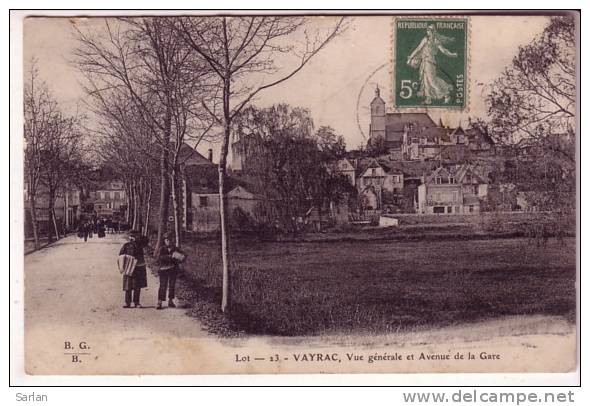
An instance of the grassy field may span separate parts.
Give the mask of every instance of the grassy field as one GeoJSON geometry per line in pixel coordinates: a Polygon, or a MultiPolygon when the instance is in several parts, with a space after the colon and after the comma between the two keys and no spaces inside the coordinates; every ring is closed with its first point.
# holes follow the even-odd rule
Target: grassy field
{"type": "MultiPolygon", "coordinates": [[[[255,334],[300,335],[355,332],[384,333],[428,327],[439,327],[512,315],[542,314],[564,316],[573,322],[575,309],[575,239],[569,238],[561,242],[552,239],[545,245],[539,247],[527,239],[510,239],[403,242],[365,241],[314,243],[257,243],[241,240],[232,242],[234,271],[234,310],[229,321],[231,328],[255,334]]],[[[196,316],[202,316],[203,302],[207,302],[216,309],[220,301],[221,271],[218,244],[201,242],[186,246],[190,259],[185,265],[185,278],[197,298],[195,306],[196,316]]],[[[217,324],[209,313],[205,318],[217,324]]]]}

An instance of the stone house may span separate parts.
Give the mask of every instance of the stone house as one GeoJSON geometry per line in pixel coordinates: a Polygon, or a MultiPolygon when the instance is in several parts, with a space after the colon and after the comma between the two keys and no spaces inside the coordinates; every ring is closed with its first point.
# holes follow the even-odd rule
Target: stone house
{"type": "Polygon", "coordinates": [[[118,216],[124,216],[128,204],[126,192],[123,182],[118,180],[110,180],[102,183],[96,190],[89,193],[89,198],[85,203],[87,213],[88,212],[94,211],[99,218],[110,218],[118,216]]]}
{"type": "Polygon", "coordinates": [[[422,214],[476,214],[480,212],[480,207],[483,200],[487,198],[488,185],[487,181],[479,174],[475,171],[473,166],[468,164],[459,165],[443,166],[438,168],[425,178],[423,183],[418,188],[418,212],[422,214]]]}
{"type": "Polygon", "coordinates": [[[400,195],[403,189],[404,181],[404,176],[402,172],[380,162],[374,158],[370,158],[365,160],[358,160],[356,171],[357,177],[355,182],[363,208],[368,209],[382,209],[384,199],[384,195],[395,196],[400,195]]]}

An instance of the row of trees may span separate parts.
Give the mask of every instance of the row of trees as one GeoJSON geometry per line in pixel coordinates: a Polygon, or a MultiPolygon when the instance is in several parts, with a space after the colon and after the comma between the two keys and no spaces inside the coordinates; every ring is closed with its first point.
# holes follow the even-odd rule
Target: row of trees
{"type": "MultiPolygon", "coordinates": [[[[48,204],[48,215],[53,231],[48,237],[60,238],[60,226],[57,221],[55,210],[56,200],[61,193],[62,197],[71,188],[81,186],[89,168],[84,153],[85,148],[81,128],[82,118],[76,114],[69,115],[62,110],[52,94],[46,83],[39,78],[39,72],[33,59],[28,75],[25,80],[24,93],[24,139],[25,145],[24,164],[26,189],[34,241],[35,249],[39,248],[40,242],[37,201],[41,198],[46,199],[48,204]]],[[[68,214],[64,212],[64,220],[68,214]]]]}
{"type": "Polygon", "coordinates": [[[147,222],[140,219],[149,217],[151,193],[158,188],[157,229],[156,253],[166,230],[171,200],[177,244],[180,244],[178,201],[178,169],[181,147],[188,140],[195,146],[203,139],[214,138],[220,142],[219,179],[222,260],[224,277],[222,307],[223,311],[229,310],[231,277],[226,192],[227,160],[233,124],[260,92],[290,79],[346,28],[344,18],[325,19],[323,24],[313,25],[306,17],[253,16],[249,17],[170,17],[106,19],[102,27],[91,30],[77,29],[76,34],[79,44],[75,52],[76,64],[86,77],[90,107],[100,123],[95,131],[102,135],[99,145],[102,156],[125,181],[133,201],[132,207],[135,226],[142,224],[146,233],[147,222]]]}

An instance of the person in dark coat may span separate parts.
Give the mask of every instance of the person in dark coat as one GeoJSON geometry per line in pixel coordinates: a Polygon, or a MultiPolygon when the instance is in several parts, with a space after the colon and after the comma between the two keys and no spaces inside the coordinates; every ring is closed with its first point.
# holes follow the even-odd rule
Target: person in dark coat
{"type": "Polygon", "coordinates": [[[89,227],[87,222],[83,222],[80,227],[81,230],[80,231],[84,240],[86,243],[89,235],[89,227]]]}
{"type": "Polygon", "coordinates": [[[78,226],[78,237],[82,239],[83,237],[86,242],[87,234],[85,238],[85,224],[84,222],[80,222],[78,226]]]}
{"type": "Polygon", "coordinates": [[[105,236],[105,224],[103,220],[99,220],[97,224],[97,237],[100,238],[104,238],[105,236]]]}
{"type": "Polygon", "coordinates": [[[163,237],[164,244],[161,246],[158,257],[158,262],[159,268],[158,272],[159,276],[159,284],[157,309],[163,309],[162,304],[166,299],[166,294],[168,289],[168,307],[175,308],[176,306],[174,302],[175,294],[175,287],[178,270],[178,264],[172,256],[177,249],[176,247],[172,245],[169,234],[165,233],[163,237]]]}
{"type": "Polygon", "coordinates": [[[132,230],[129,234],[130,241],[124,244],[120,251],[119,256],[124,254],[133,256],[138,261],[131,276],[123,275],[123,289],[125,292],[125,303],[124,308],[130,308],[132,300],[135,308],[141,308],[140,299],[141,289],[147,287],[147,278],[146,265],[144,255],[144,249],[148,243],[148,238],[141,235],[138,231],[132,230]]]}

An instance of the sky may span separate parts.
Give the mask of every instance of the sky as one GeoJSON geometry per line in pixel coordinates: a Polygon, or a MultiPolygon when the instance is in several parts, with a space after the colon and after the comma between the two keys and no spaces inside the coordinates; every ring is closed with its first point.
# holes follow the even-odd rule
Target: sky
{"type": "MultiPolygon", "coordinates": [[[[366,143],[370,118],[368,106],[374,96],[375,86],[379,86],[389,111],[393,111],[391,101],[392,82],[393,16],[356,16],[350,18],[348,30],[328,44],[315,58],[291,79],[275,87],[265,90],[254,100],[254,104],[264,107],[277,103],[287,103],[293,106],[304,107],[310,110],[316,127],[324,125],[330,126],[343,135],[349,150],[366,143]]],[[[426,110],[437,123],[441,118],[443,123],[452,127],[467,123],[468,118],[485,117],[485,105],[486,85],[498,77],[509,64],[520,46],[528,43],[543,30],[549,19],[544,16],[470,16],[470,30],[468,78],[469,98],[467,110],[460,112],[436,109],[426,110]]],[[[58,101],[64,108],[74,110],[85,97],[82,87],[83,77],[71,63],[73,59],[72,51],[77,45],[74,35],[73,24],[100,27],[104,22],[96,19],[50,18],[35,17],[25,20],[23,43],[23,68],[25,72],[32,57],[37,59],[41,78],[46,81],[58,101]]],[[[333,17],[315,17],[311,24],[317,28],[328,27],[335,22],[333,17]]],[[[287,70],[294,60],[286,56],[277,60],[277,67],[287,70]]],[[[198,148],[202,153],[212,147],[217,155],[218,146],[204,142],[198,148]]]]}

